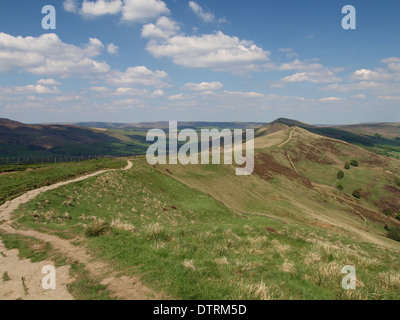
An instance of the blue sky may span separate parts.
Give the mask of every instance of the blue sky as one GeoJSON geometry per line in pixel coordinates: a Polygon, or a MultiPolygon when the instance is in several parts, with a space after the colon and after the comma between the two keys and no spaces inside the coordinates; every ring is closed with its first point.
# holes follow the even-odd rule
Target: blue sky
{"type": "Polygon", "coordinates": [[[287,117],[311,123],[347,123],[400,121],[400,2],[391,0],[324,0],[251,0],[247,1],[227,0],[34,0],[2,0],[0,6],[0,116],[30,123],[89,121],[131,122],[171,120],[192,121],[245,121],[268,122],[280,117],[287,117]],[[343,16],[342,7],[346,5],[352,5],[356,8],[357,30],[344,30],[341,23],[343,16]],[[53,5],[56,10],[56,30],[44,30],[41,25],[44,15],[41,11],[44,5],[53,5]]]}

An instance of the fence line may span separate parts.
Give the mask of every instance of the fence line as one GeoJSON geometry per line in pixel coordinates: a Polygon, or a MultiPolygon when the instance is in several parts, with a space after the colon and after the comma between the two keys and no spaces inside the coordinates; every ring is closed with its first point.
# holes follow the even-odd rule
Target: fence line
{"type": "MultiPolygon", "coordinates": [[[[91,155],[87,156],[71,156],[49,157],[8,157],[0,158],[0,165],[14,164],[21,164],[19,165],[28,164],[42,164],[49,163],[74,162],[78,162],[90,160],[110,158],[110,159],[117,158],[117,156],[101,155],[91,155]]],[[[131,155],[132,157],[140,155],[138,154],[136,155],[131,155]]],[[[130,157],[130,156],[124,156],[125,157],[130,157]]]]}

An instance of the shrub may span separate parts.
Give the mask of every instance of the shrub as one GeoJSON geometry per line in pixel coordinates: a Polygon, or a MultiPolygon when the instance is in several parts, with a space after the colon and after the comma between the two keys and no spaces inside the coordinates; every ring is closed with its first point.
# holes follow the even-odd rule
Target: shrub
{"type": "Polygon", "coordinates": [[[350,169],[350,163],[348,162],[347,161],[344,167],[347,171],[348,170],[350,169]]]}
{"type": "Polygon", "coordinates": [[[339,179],[339,180],[344,178],[344,172],[343,171],[339,171],[337,174],[337,179],[339,179]]]}
{"type": "Polygon", "coordinates": [[[360,199],[361,197],[361,189],[357,189],[353,191],[352,195],[356,198],[360,199]]]}
{"type": "Polygon", "coordinates": [[[393,215],[393,211],[389,208],[385,209],[383,212],[386,216],[390,216],[389,217],[393,215]]]}
{"type": "Polygon", "coordinates": [[[393,227],[389,232],[388,236],[389,238],[400,242],[400,229],[396,227],[393,227]]]}
{"type": "Polygon", "coordinates": [[[340,183],[338,184],[337,185],[337,189],[340,191],[342,191],[344,188],[342,184],[340,183]]]}
{"type": "Polygon", "coordinates": [[[400,222],[400,211],[397,215],[396,220],[399,220],[400,222]]]}
{"type": "Polygon", "coordinates": [[[353,159],[352,161],[351,159],[350,165],[356,167],[360,166],[359,165],[359,164],[358,160],[353,159]]]}
{"type": "Polygon", "coordinates": [[[400,178],[396,177],[395,179],[395,183],[399,186],[400,186],[400,178]]]}
{"type": "Polygon", "coordinates": [[[100,236],[105,234],[109,234],[111,230],[110,227],[109,223],[108,223],[104,221],[96,221],[87,226],[87,228],[84,234],[88,237],[95,237],[100,236]]]}

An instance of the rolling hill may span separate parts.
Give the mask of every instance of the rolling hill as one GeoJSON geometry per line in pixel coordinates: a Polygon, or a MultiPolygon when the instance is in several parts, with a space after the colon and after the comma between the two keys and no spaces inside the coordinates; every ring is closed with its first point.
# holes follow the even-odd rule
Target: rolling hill
{"type": "Polygon", "coordinates": [[[1,158],[10,157],[53,157],[63,155],[73,156],[90,155],[116,155],[120,156],[141,153],[145,150],[142,142],[136,140],[119,134],[96,129],[79,127],[71,125],[30,125],[6,119],[0,119],[0,144],[1,158]]]}
{"type": "Polygon", "coordinates": [[[369,150],[388,156],[392,156],[400,159],[400,123],[384,123],[364,124],[341,126],[317,126],[308,124],[294,120],[284,118],[280,118],[260,128],[256,132],[256,136],[264,135],[271,132],[267,130],[274,126],[284,126],[291,127],[296,126],[304,129],[310,132],[327,137],[333,138],[361,146],[369,150]]]}
{"type": "Polygon", "coordinates": [[[45,232],[61,234],[64,239],[80,239],[94,257],[111,262],[121,275],[127,276],[139,273],[145,284],[174,298],[187,299],[398,299],[400,290],[400,243],[388,238],[388,231],[400,227],[400,221],[395,219],[400,209],[400,188],[395,180],[400,177],[400,160],[383,156],[340,140],[322,136],[293,125],[275,123],[265,129],[271,132],[258,135],[255,141],[255,170],[252,176],[235,176],[235,165],[149,165],[144,157],[136,158],[132,169],[125,171],[115,171],[46,193],[20,208],[16,215],[19,225],[45,232]],[[357,291],[346,291],[341,288],[342,267],[350,264],[357,269],[357,291]],[[85,232],[99,222],[109,224],[109,232],[100,236],[85,238],[85,232]],[[344,169],[345,163],[356,159],[359,165],[344,169]],[[353,190],[359,190],[360,198],[353,197],[353,190]],[[338,171],[344,171],[344,178],[338,179],[338,171]]]}

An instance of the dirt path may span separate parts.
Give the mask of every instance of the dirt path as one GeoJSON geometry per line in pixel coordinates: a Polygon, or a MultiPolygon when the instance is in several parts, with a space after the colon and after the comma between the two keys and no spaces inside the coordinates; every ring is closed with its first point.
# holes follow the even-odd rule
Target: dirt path
{"type": "MultiPolygon", "coordinates": [[[[67,259],[68,263],[78,262],[85,265],[85,269],[89,272],[91,276],[107,287],[114,297],[128,300],[157,299],[161,298],[161,295],[156,295],[141,283],[139,277],[118,277],[118,275],[108,263],[95,261],[87,252],[85,247],[78,247],[72,244],[67,240],[62,239],[56,236],[43,233],[33,230],[14,229],[11,225],[11,215],[20,205],[33,199],[41,193],[72,183],[90,178],[106,172],[114,171],[119,169],[111,169],[109,170],[104,170],[90,174],[71,180],[44,187],[28,192],[21,196],[6,203],[0,207],[0,221],[4,221],[0,226],[0,230],[10,234],[16,234],[29,237],[33,237],[44,242],[49,242],[53,248],[61,252],[67,259]]],[[[18,298],[27,299],[44,299],[48,298],[56,300],[60,299],[68,299],[73,298],[63,290],[56,290],[49,292],[40,288],[38,284],[38,279],[44,277],[41,273],[41,267],[43,263],[50,264],[49,262],[45,262],[37,264],[30,263],[26,260],[17,260],[15,251],[7,251],[1,256],[5,259],[10,258],[3,269],[3,259],[0,269],[2,272],[1,277],[6,271],[9,275],[11,280],[0,282],[0,299],[14,299],[18,298]],[[32,291],[32,294],[25,294],[28,287],[28,292],[32,291]],[[23,283],[21,279],[29,279],[23,283]]],[[[66,288],[66,285],[72,281],[68,275],[69,266],[58,269],[60,276],[57,280],[57,286],[61,288],[66,288]]],[[[132,162],[128,160],[128,165],[122,170],[128,170],[134,166],[132,162]]]]}
{"type": "Polygon", "coordinates": [[[42,279],[47,275],[42,273],[42,268],[49,265],[54,267],[53,262],[45,261],[34,263],[27,259],[22,260],[18,258],[19,251],[15,249],[11,250],[7,250],[0,240],[0,300],[60,300],[73,300],[72,296],[67,289],[66,284],[70,283],[74,280],[69,276],[69,266],[64,266],[59,268],[55,268],[56,274],[56,288],[53,290],[45,290],[42,286],[42,279]]]}
{"type": "Polygon", "coordinates": [[[290,133],[288,140],[287,140],[278,146],[280,148],[286,144],[291,141],[293,132],[295,131],[296,127],[295,128],[294,127],[290,133]]]}
{"type": "MultiPolygon", "coordinates": [[[[61,182],[48,186],[43,187],[33,190],[29,191],[22,195],[10,201],[8,201],[1,206],[0,207],[0,221],[9,221],[11,218],[11,213],[18,209],[20,205],[28,202],[38,196],[38,195],[47,191],[55,189],[65,185],[84,180],[101,174],[107,172],[118,170],[119,169],[111,169],[107,170],[104,170],[85,175],[72,180],[65,181],[61,182]]],[[[133,164],[129,159],[128,164],[123,170],[128,170],[132,168],[133,164]]]]}

